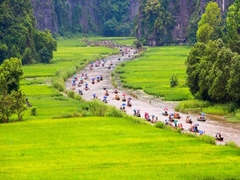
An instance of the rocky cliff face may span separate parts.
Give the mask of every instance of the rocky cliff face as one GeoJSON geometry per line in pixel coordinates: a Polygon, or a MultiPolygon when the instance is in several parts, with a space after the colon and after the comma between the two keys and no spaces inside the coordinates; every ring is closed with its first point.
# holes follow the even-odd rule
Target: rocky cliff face
{"type": "MultiPolygon", "coordinates": [[[[99,0],[40,0],[31,0],[32,5],[34,13],[36,20],[37,28],[41,30],[48,29],[55,33],[59,33],[63,29],[68,31],[72,31],[73,24],[79,23],[82,32],[86,33],[90,31],[94,32],[101,27],[103,23],[100,19],[101,14],[99,14],[97,8],[103,8],[100,6],[102,2],[99,2],[99,0]]],[[[137,14],[139,5],[139,0],[127,0],[129,8],[127,14],[128,16],[125,21],[129,21],[132,22],[134,18],[137,14]]],[[[106,13],[110,11],[107,6],[105,9],[106,13]]]]}
{"type": "Polygon", "coordinates": [[[40,1],[36,0],[31,0],[32,5],[34,12],[35,17],[37,25],[37,28],[41,30],[48,29],[52,32],[58,32],[57,17],[55,16],[53,4],[52,4],[51,0],[44,0],[40,1]]]}
{"type": "MultiPolygon", "coordinates": [[[[48,29],[55,33],[58,33],[64,30],[72,32],[80,30],[85,33],[90,32],[94,32],[98,31],[101,27],[103,23],[99,16],[102,16],[98,12],[97,8],[101,6],[99,0],[35,0],[31,0],[37,24],[37,28],[42,30],[44,29],[48,29]],[[79,24],[79,27],[75,28],[76,24],[79,24]]],[[[187,38],[189,32],[188,32],[191,27],[189,27],[190,21],[193,21],[194,16],[200,17],[204,10],[205,6],[210,0],[170,0],[166,1],[162,0],[161,2],[167,3],[168,9],[174,16],[176,20],[175,25],[172,31],[172,36],[173,40],[180,42],[184,42],[187,38]]],[[[126,21],[132,22],[137,14],[142,14],[139,11],[139,7],[142,1],[143,0],[127,0],[129,8],[128,12],[126,12],[127,16],[126,21]]],[[[216,0],[224,14],[227,10],[227,9],[235,0],[216,0]]],[[[105,7],[106,14],[108,11],[108,7],[105,7]]],[[[141,16],[137,19],[141,20],[141,16]]]]}

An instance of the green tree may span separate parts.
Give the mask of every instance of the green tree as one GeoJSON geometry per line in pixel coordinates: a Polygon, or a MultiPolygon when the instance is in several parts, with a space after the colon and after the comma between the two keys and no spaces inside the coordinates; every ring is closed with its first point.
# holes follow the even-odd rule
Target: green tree
{"type": "Polygon", "coordinates": [[[111,19],[107,21],[103,24],[103,34],[106,36],[115,36],[116,34],[116,28],[118,25],[118,23],[114,17],[113,19],[111,19]]]}
{"type": "Polygon", "coordinates": [[[240,0],[235,0],[235,2],[229,7],[226,20],[227,40],[228,43],[230,48],[232,49],[232,51],[240,53],[240,14],[240,0]]]}
{"type": "Polygon", "coordinates": [[[49,63],[50,61],[53,57],[53,51],[56,51],[57,47],[57,43],[55,39],[52,36],[50,31],[48,30],[44,30],[46,31],[36,31],[35,35],[34,36],[34,40],[36,43],[35,42],[37,52],[39,52],[38,57],[40,62],[45,63],[49,63]]]}
{"type": "Polygon", "coordinates": [[[232,56],[232,61],[230,69],[230,78],[228,79],[227,86],[227,92],[228,92],[231,99],[231,101],[235,102],[239,104],[240,102],[240,70],[240,56],[238,54],[234,54],[233,58],[232,56]]]}
{"type": "Polygon", "coordinates": [[[199,43],[195,43],[193,47],[191,49],[188,56],[186,61],[185,63],[187,67],[186,74],[187,72],[187,76],[186,83],[189,88],[190,88],[190,92],[194,95],[196,96],[197,92],[198,94],[199,88],[200,88],[198,83],[199,81],[199,76],[201,69],[200,71],[199,67],[198,67],[202,58],[205,54],[206,46],[204,43],[198,42],[199,43]]]}
{"type": "Polygon", "coordinates": [[[216,59],[212,66],[210,73],[210,79],[212,80],[212,84],[211,82],[208,93],[211,98],[214,102],[223,102],[223,103],[231,101],[227,91],[227,82],[229,81],[230,77],[230,72],[231,62],[234,55],[234,54],[229,48],[223,47],[219,50],[216,59]]]}
{"type": "Polygon", "coordinates": [[[22,113],[27,109],[26,100],[26,95],[22,93],[22,91],[21,90],[15,91],[15,90],[11,92],[12,102],[13,100],[12,105],[13,105],[12,109],[15,111],[16,115],[17,113],[18,121],[21,121],[23,119],[23,115],[22,113]]]}
{"type": "Polygon", "coordinates": [[[9,122],[9,118],[12,114],[17,113],[18,117],[18,121],[22,119],[22,112],[26,109],[26,105],[25,96],[19,89],[19,85],[20,77],[21,77],[23,73],[21,67],[21,60],[20,60],[16,58],[12,58],[9,60],[5,60],[0,67],[0,116],[1,122],[9,122]]]}
{"type": "Polygon", "coordinates": [[[211,72],[214,64],[218,56],[219,51],[223,48],[224,45],[221,39],[213,41],[210,40],[206,45],[206,48],[204,54],[201,58],[200,62],[198,66],[199,75],[199,79],[198,83],[199,89],[196,97],[203,100],[208,100],[212,101],[212,98],[210,94],[209,95],[209,90],[213,83],[213,80],[216,78],[211,76],[211,72]]]}
{"type": "Polygon", "coordinates": [[[2,123],[6,123],[10,121],[9,120],[10,116],[14,113],[13,102],[13,96],[12,98],[11,94],[1,95],[0,93],[0,118],[2,123]]]}
{"type": "Polygon", "coordinates": [[[12,90],[16,90],[16,92],[19,88],[19,83],[21,75],[22,77],[23,72],[21,68],[22,65],[21,60],[20,60],[16,58],[12,58],[4,61],[2,65],[0,66],[1,82],[0,81],[1,87],[0,92],[5,93],[6,95],[6,93],[10,94],[12,90]],[[6,89],[3,89],[4,88],[6,89]]]}
{"type": "Polygon", "coordinates": [[[139,16],[141,17],[141,21],[137,22],[137,26],[135,28],[135,34],[139,36],[138,39],[143,41],[141,42],[149,42],[152,40],[156,41],[156,45],[160,45],[167,44],[171,43],[172,39],[171,35],[171,31],[174,25],[174,18],[172,14],[157,0],[145,0],[140,7],[140,11],[139,16]]]}
{"type": "Polygon", "coordinates": [[[198,24],[197,37],[197,41],[207,43],[208,40],[215,40],[221,37],[222,37],[221,26],[222,20],[221,11],[217,3],[215,2],[209,2],[207,5],[205,12],[205,13],[202,14],[201,19],[198,24]]]}

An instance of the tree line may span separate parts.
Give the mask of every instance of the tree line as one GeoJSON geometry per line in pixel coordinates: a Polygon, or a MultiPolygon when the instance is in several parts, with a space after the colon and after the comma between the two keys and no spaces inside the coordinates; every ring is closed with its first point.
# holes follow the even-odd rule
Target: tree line
{"type": "Polygon", "coordinates": [[[240,104],[240,28],[240,0],[236,0],[229,8],[227,13],[226,22],[224,22],[219,8],[217,2],[209,2],[198,24],[198,29],[196,35],[197,41],[191,49],[186,61],[187,69],[187,84],[189,87],[191,92],[197,99],[206,100],[213,102],[218,102],[223,103],[232,102],[240,104]]]}

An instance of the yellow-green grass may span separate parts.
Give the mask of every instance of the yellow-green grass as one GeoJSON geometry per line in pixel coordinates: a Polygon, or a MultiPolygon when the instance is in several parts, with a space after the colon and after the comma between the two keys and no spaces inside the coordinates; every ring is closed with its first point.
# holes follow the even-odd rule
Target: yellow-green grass
{"type": "Polygon", "coordinates": [[[60,47],[59,46],[58,51],[54,52],[54,58],[50,64],[39,64],[27,65],[23,66],[24,73],[24,77],[28,77],[49,76],[54,76],[56,71],[59,69],[64,68],[69,68],[75,64],[80,64],[80,65],[84,64],[88,61],[91,60],[95,60],[98,58],[104,57],[108,54],[116,53],[117,51],[115,50],[100,46],[102,47],[60,47]]]}
{"type": "Polygon", "coordinates": [[[111,49],[103,46],[95,47],[80,47],[81,44],[79,39],[67,39],[69,40],[64,40],[58,41],[58,47],[57,51],[54,52],[54,57],[50,64],[37,64],[27,65],[23,66],[24,76],[25,77],[50,77],[54,76],[56,71],[62,68],[70,68],[74,65],[78,64],[79,65],[83,65],[90,61],[96,60],[96,59],[105,57],[106,55],[116,53],[119,51],[116,49],[111,49]],[[78,42],[80,44],[78,48],[77,46],[78,42]]]}
{"type": "Polygon", "coordinates": [[[182,135],[178,133],[142,124],[136,124],[126,119],[114,118],[106,118],[92,117],[90,118],[61,119],[55,120],[49,119],[7,124],[2,124],[0,127],[1,134],[0,139],[0,179],[25,179],[85,179],[133,179],[186,179],[190,180],[201,179],[239,179],[240,175],[240,150],[236,148],[206,144],[195,138],[182,135]]]}
{"type": "MultiPolygon", "coordinates": [[[[30,85],[22,85],[21,88],[26,95],[32,105],[36,108],[37,112],[37,116],[31,116],[31,108],[28,108],[28,110],[24,112],[24,117],[23,115],[24,120],[27,120],[53,118],[59,116],[63,116],[69,114],[78,113],[82,112],[80,110],[80,106],[81,102],[78,101],[67,97],[60,93],[54,88],[50,86],[37,84],[34,84],[30,85]]],[[[13,119],[14,121],[14,116],[13,119]]]]}
{"type": "Polygon", "coordinates": [[[149,50],[136,60],[127,63],[116,71],[120,72],[120,77],[124,87],[136,89],[143,89],[147,93],[152,95],[164,97],[165,100],[182,100],[186,99],[191,98],[191,95],[189,89],[185,84],[186,70],[185,61],[187,56],[190,49],[188,47],[180,46],[169,46],[165,47],[153,47],[149,48],[149,50]],[[177,87],[171,88],[170,85],[170,78],[173,74],[177,75],[179,83],[177,87]]]}

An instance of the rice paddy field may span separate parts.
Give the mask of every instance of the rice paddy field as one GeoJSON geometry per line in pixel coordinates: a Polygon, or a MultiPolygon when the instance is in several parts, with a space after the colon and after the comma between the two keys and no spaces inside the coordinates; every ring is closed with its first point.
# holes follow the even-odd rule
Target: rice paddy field
{"type": "MultiPolygon", "coordinates": [[[[146,123],[141,120],[137,120],[127,116],[117,117],[101,117],[90,114],[85,114],[86,117],[71,117],[72,114],[82,113],[84,106],[91,108],[93,107],[80,99],[72,99],[61,93],[51,86],[52,79],[55,75],[57,70],[64,68],[70,68],[76,63],[84,65],[89,61],[102,55],[111,54],[116,52],[116,50],[103,47],[86,47],[79,44],[79,40],[60,40],[58,47],[58,51],[54,53],[54,61],[50,64],[37,64],[23,67],[24,73],[24,77],[21,82],[21,88],[27,96],[31,104],[35,107],[37,112],[35,116],[31,115],[31,109],[28,109],[23,116],[24,121],[20,122],[14,122],[14,117],[11,118],[12,122],[7,124],[0,124],[0,179],[7,180],[16,179],[20,180],[45,179],[146,179],[185,179],[192,180],[199,179],[203,180],[240,179],[240,149],[232,146],[218,146],[204,142],[192,135],[182,134],[166,129],[160,129],[146,123]]],[[[188,48],[181,47],[176,49],[180,58],[180,52],[182,48],[183,54],[188,51],[188,48]]],[[[103,111],[104,105],[99,102],[97,111],[103,111]]],[[[158,56],[157,49],[152,48],[156,55],[151,61],[158,64],[154,59],[158,56]]],[[[140,67],[144,67],[144,63],[140,62],[140,67]]],[[[182,75],[179,70],[179,80],[182,75]]],[[[179,59],[178,66],[182,66],[179,59]]],[[[164,53],[162,48],[159,53],[164,53]]],[[[130,61],[130,65],[136,61],[130,61]]],[[[127,63],[124,67],[128,67],[127,63]]],[[[181,80],[181,84],[185,82],[181,80]]]]}
{"type": "Polygon", "coordinates": [[[1,125],[1,146],[0,160],[1,164],[0,171],[0,179],[97,179],[203,179],[239,179],[240,175],[240,153],[239,149],[223,146],[217,146],[204,143],[195,138],[182,135],[178,133],[167,130],[155,128],[145,124],[137,124],[132,122],[127,119],[117,118],[112,118],[88,117],[86,118],[78,118],[60,119],[56,120],[50,119],[30,121],[19,123],[1,125]]]}
{"type": "Polygon", "coordinates": [[[160,97],[163,97],[164,100],[177,101],[184,100],[192,98],[189,88],[185,84],[186,70],[185,61],[190,48],[185,46],[169,46],[165,47],[152,47],[146,52],[141,56],[137,59],[127,63],[123,65],[117,71],[120,75],[121,80],[124,87],[135,89],[141,89],[146,93],[160,97]],[[179,85],[173,88],[170,87],[170,77],[175,74],[176,76],[177,74],[179,85]]]}

